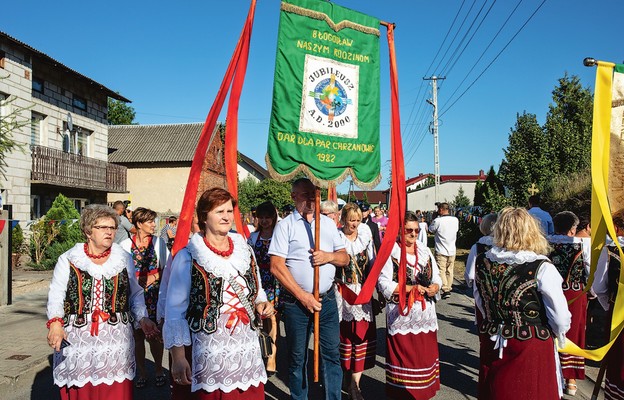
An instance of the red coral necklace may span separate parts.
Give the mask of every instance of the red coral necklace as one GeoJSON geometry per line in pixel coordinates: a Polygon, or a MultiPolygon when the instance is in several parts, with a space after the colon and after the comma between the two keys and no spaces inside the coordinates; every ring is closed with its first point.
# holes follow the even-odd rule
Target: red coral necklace
{"type": "Polygon", "coordinates": [[[230,236],[227,236],[229,246],[228,250],[222,251],[217,249],[209,243],[209,242],[206,237],[203,238],[204,242],[209,249],[214,253],[220,256],[226,258],[233,254],[234,249],[234,245],[232,240],[230,236]]]}
{"type": "Polygon", "coordinates": [[[110,255],[111,251],[111,249],[110,247],[102,253],[98,255],[89,253],[88,249],[88,245],[86,242],[84,245],[84,251],[87,256],[92,259],[100,259],[105,258],[110,255]]]}

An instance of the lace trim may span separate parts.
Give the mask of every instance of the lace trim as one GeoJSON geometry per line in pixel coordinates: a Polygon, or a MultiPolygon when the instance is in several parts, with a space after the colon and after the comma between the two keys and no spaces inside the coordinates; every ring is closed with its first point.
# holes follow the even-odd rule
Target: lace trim
{"type": "Polygon", "coordinates": [[[509,251],[495,246],[486,252],[486,257],[491,260],[499,263],[510,264],[521,264],[529,262],[533,262],[537,260],[549,260],[547,256],[537,254],[531,251],[509,251]]]}
{"type": "Polygon", "coordinates": [[[557,244],[562,243],[582,243],[582,242],[581,238],[567,236],[565,235],[551,235],[547,237],[548,242],[557,244]]]}
{"type": "Polygon", "coordinates": [[[213,273],[215,276],[227,279],[230,276],[235,275],[232,271],[237,271],[241,274],[243,274],[250,268],[251,254],[249,246],[244,238],[240,234],[232,233],[227,234],[232,238],[234,245],[234,250],[232,255],[227,259],[218,256],[205,245],[202,234],[196,233],[191,238],[187,246],[192,258],[208,272],[213,273]]]}
{"type": "Polygon", "coordinates": [[[94,278],[97,279],[102,279],[102,277],[109,279],[117,275],[122,271],[127,268],[129,254],[123,250],[123,248],[117,244],[112,244],[111,252],[109,257],[104,264],[100,265],[94,264],[84,251],[84,243],[78,243],[66,253],[68,260],[79,269],[86,272],[94,278]]]}
{"type": "Polygon", "coordinates": [[[372,233],[369,227],[364,223],[359,223],[357,231],[357,236],[354,241],[349,240],[341,229],[339,232],[339,234],[344,242],[347,253],[352,256],[358,254],[367,249],[369,244],[372,240],[372,233]]]}
{"type": "MultiPolygon", "coordinates": [[[[417,270],[420,271],[421,268],[425,266],[430,259],[430,252],[427,246],[420,241],[416,241],[417,250],[418,254],[418,266],[417,270]]],[[[396,260],[400,260],[401,253],[400,244],[395,243],[393,249],[391,253],[391,257],[395,258],[396,260]]],[[[415,262],[417,257],[413,254],[406,253],[406,260],[411,264],[415,262]]]]}
{"type": "MultiPolygon", "coordinates": [[[[335,291],[336,301],[338,309],[339,319],[341,321],[365,321],[370,322],[374,320],[374,317],[372,309],[372,302],[360,305],[352,305],[345,301],[340,294],[337,289],[335,291]]],[[[359,294],[361,290],[361,284],[348,284],[347,287],[357,294],[359,294]]]]}
{"type": "Polygon", "coordinates": [[[389,302],[386,307],[387,323],[387,331],[389,335],[403,334],[401,335],[412,334],[426,333],[438,330],[438,325],[434,303],[427,302],[424,312],[419,303],[414,304],[406,317],[399,314],[399,309],[398,305],[389,302]]]}
{"type": "Polygon", "coordinates": [[[477,242],[477,243],[482,244],[489,246],[493,246],[493,237],[491,236],[482,236],[477,242]]]}
{"type": "Polygon", "coordinates": [[[163,339],[165,348],[168,349],[174,347],[191,346],[191,337],[189,327],[187,321],[182,319],[180,320],[169,320],[165,319],[165,323],[163,327],[163,339]]]}

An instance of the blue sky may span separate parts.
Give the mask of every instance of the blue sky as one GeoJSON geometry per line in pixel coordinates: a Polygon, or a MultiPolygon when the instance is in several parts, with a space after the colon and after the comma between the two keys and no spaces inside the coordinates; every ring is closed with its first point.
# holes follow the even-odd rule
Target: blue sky
{"type": "MultiPolygon", "coordinates": [[[[35,0],[26,6],[20,2],[5,2],[0,13],[0,29],[131,99],[140,124],[196,122],[204,120],[213,101],[241,30],[250,3],[246,0],[166,2],[137,0],[124,2],[113,0],[106,3],[35,0]]],[[[500,164],[510,129],[515,123],[517,113],[525,111],[536,114],[540,123],[544,122],[553,89],[564,73],[575,74],[593,91],[595,69],[582,66],[583,57],[589,56],[608,61],[624,61],[624,43],[619,35],[624,6],[622,1],[548,0],[509,46],[465,95],[440,117],[440,162],[442,174],[474,174],[500,164]]],[[[407,177],[433,171],[433,139],[427,128],[431,118],[431,107],[423,101],[430,96],[429,87],[421,78],[434,74],[446,76],[439,93],[439,108],[442,113],[485,68],[538,7],[543,0],[523,0],[479,63],[476,61],[517,4],[517,0],[444,0],[427,2],[400,0],[371,1],[337,0],[333,2],[397,24],[395,35],[400,91],[402,129],[407,177]],[[485,14],[490,11],[456,63],[449,60],[482,6],[482,11],[456,55],[460,52],[485,14]],[[465,16],[464,28],[458,29],[465,16]]],[[[270,109],[280,1],[258,0],[248,70],[239,113],[239,150],[264,165],[270,109]]],[[[378,189],[386,189],[389,163],[389,117],[388,58],[385,31],[382,27],[381,54],[381,142],[383,179],[378,189]]],[[[347,191],[344,183],[338,191],[347,191]]]]}

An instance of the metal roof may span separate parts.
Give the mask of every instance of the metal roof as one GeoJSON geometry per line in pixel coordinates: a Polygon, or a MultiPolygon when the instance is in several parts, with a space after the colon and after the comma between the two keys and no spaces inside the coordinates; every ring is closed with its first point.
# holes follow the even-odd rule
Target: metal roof
{"type": "Polygon", "coordinates": [[[31,55],[38,58],[42,62],[50,65],[72,75],[74,79],[78,79],[95,89],[103,91],[108,97],[125,102],[131,103],[131,100],[130,100],[99,83],[74,70],[53,58],[42,52],[17,39],[2,31],[0,31],[0,40],[2,39],[6,40],[31,53],[31,55]]]}
{"type": "MultiPolygon", "coordinates": [[[[196,148],[204,123],[188,123],[184,124],[136,125],[111,125],[108,132],[109,162],[120,164],[143,163],[192,162],[196,148]]],[[[268,177],[268,172],[252,159],[239,152],[240,158],[264,177],[268,177]]],[[[215,128],[216,132],[219,128],[219,124],[215,128]]]]}

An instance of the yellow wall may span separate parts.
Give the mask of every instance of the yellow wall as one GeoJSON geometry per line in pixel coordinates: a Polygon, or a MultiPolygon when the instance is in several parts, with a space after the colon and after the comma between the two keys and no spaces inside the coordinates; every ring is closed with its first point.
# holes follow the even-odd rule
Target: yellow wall
{"type": "Polygon", "coordinates": [[[131,200],[131,208],[144,207],[154,210],[160,214],[179,214],[181,209],[190,167],[169,167],[165,168],[128,168],[127,173],[127,189],[130,193],[120,194],[108,194],[108,201],[113,202],[117,200],[131,200]]]}

